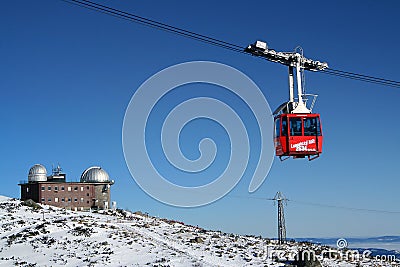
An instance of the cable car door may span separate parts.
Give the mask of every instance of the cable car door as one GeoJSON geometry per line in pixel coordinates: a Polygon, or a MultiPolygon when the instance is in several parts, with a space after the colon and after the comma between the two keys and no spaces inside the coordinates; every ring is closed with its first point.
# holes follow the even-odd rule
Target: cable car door
{"type": "Polygon", "coordinates": [[[318,153],[318,136],[321,132],[317,128],[319,129],[318,117],[309,117],[311,118],[297,116],[299,117],[289,117],[289,154],[298,155],[302,156],[302,155],[306,156],[312,154],[318,153]]]}

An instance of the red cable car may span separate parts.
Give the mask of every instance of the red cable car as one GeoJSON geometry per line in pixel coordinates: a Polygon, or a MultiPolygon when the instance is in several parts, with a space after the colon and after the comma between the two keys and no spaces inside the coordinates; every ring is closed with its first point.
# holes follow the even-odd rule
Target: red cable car
{"type": "Polygon", "coordinates": [[[244,51],[259,57],[262,57],[270,61],[279,63],[289,67],[289,101],[284,103],[278,107],[274,113],[275,130],[274,137],[275,151],[277,156],[282,160],[292,157],[295,158],[303,158],[307,157],[310,161],[316,158],[322,153],[322,147],[323,139],[320,118],[319,114],[312,113],[312,111],[317,95],[305,94],[304,83],[304,70],[315,71],[319,71],[328,68],[328,63],[317,61],[303,57],[303,50],[299,47],[293,52],[277,52],[273,49],[269,49],[266,43],[258,40],[256,43],[248,46],[244,51]],[[295,85],[294,78],[294,67],[296,71],[297,98],[294,97],[294,89],[295,85]],[[309,95],[314,97],[309,107],[307,107],[309,95]]]}
{"type": "Polygon", "coordinates": [[[302,82],[299,65],[297,64],[296,72],[297,80],[297,91],[298,97],[294,99],[294,90],[293,67],[289,65],[289,102],[284,103],[277,108],[274,113],[275,130],[274,135],[275,153],[282,161],[290,157],[297,158],[303,158],[307,157],[310,160],[317,159],[322,152],[323,139],[321,123],[319,114],[312,113],[312,109],[315,103],[317,95],[305,94],[302,86],[302,82]],[[313,99],[310,107],[307,107],[308,97],[313,95],[313,99]]]}
{"type": "MultiPolygon", "coordinates": [[[[322,129],[320,119],[320,115],[312,112],[312,111],[317,95],[305,94],[301,85],[302,82],[300,78],[297,79],[298,98],[294,99],[294,90],[293,67],[289,65],[289,102],[284,103],[278,107],[274,114],[275,130],[274,135],[275,153],[282,161],[290,157],[297,158],[304,158],[306,157],[310,160],[317,159],[322,152],[323,137],[322,134],[322,129]],[[307,108],[308,96],[312,96],[314,97],[310,106],[307,108]]],[[[300,77],[300,71],[298,66],[296,76],[300,77]]]]}
{"type": "Polygon", "coordinates": [[[320,118],[320,114],[280,114],[275,117],[275,131],[274,140],[276,155],[282,159],[282,157],[305,158],[306,156],[311,160],[317,158],[322,151],[322,147],[323,139],[320,118]]]}

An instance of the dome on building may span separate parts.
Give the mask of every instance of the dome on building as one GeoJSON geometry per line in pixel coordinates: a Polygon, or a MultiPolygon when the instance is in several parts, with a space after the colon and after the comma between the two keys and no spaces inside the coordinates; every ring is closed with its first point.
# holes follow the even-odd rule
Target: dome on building
{"type": "Polygon", "coordinates": [[[87,169],[82,173],[80,181],[83,182],[108,182],[109,180],[109,176],[107,172],[103,169],[100,167],[96,166],[92,166],[87,169]]]}
{"type": "Polygon", "coordinates": [[[43,165],[39,164],[35,164],[34,166],[30,168],[28,175],[28,181],[31,182],[47,181],[47,172],[46,168],[43,165]]]}

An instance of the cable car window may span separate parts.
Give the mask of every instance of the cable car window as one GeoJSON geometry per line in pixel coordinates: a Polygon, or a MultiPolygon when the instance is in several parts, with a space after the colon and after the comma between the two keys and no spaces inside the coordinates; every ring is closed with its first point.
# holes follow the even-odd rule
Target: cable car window
{"type": "Polygon", "coordinates": [[[280,118],[278,118],[275,122],[275,137],[279,137],[280,135],[280,118]]]}
{"type": "Polygon", "coordinates": [[[307,136],[319,136],[321,135],[319,119],[316,117],[312,117],[314,118],[304,118],[304,135],[307,136]]]}
{"type": "Polygon", "coordinates": [[[290,135],[293,136],[301,136],[302,134],[302,122],[301,118],[290,118],[290,135]]]}
{"type": "Polygon", "coordinates": [[[287,136],[287,120],[285,117],[282,121],[282,136],[287,136]]]}

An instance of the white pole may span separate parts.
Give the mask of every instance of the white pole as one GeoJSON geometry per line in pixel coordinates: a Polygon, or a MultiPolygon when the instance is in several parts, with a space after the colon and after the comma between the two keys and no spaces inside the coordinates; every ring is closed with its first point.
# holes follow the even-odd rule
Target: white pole
{"type": "Polygon", "coordinates": [[[294,101],[294,79],[293,66],[289,66],[289,100],[292,104],[294,101]]]}
{"type": "Polygon", "coordinates": [[[299,105],[303,105],[304,104],[302,98],[302,84],[300,70],[300,59],[301,57],[298,53],[297,55],[298,61],[296,63],[296,73],[297,83],[298,99],[299,105]]]}

